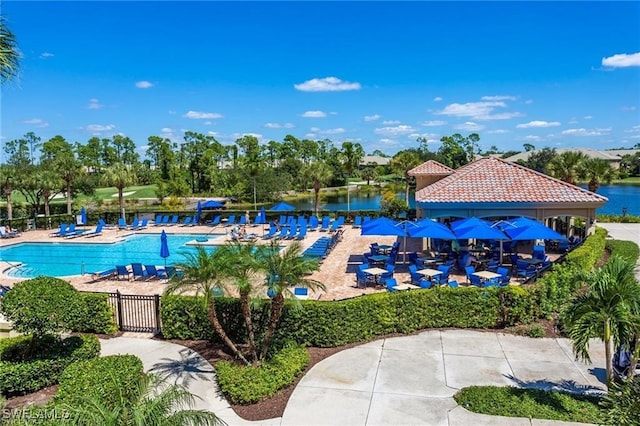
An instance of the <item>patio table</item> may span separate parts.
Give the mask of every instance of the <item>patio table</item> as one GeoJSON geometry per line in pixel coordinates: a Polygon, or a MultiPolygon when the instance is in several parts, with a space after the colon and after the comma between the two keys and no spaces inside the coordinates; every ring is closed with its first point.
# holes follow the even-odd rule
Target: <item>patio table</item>
{"type": "Polygon", "coordinates": [[[523,258],[525,259],[520,259],[520,261],[528,264],[531,265],[537,266],[543,263],[543,261],[539,259],[531,258],[523,258]]]}
{"type": "Polygon", "coordinates": [[[389,256],[383,255],[374,255],[369,257],[370,260],[377,264],[383,264],[387,262],[390,258],[389,256]]]}
{"type": "Polygon", "coordinates": [[[375,281],[376,285],[379,284],[378,279],[380,275],[387,272],[387,270],[385,269],[375,267],[373,268],[363,269],[362,271],[367,274],[373,276],[375,281]]]}
{"type": "Polygon", "coordinates": [[[432,278],[443,273],[442,271],[434,269],[426,268],[427,269],[422,269],[417,271],[418,274],[426,276],[430,278],[432,278]]]}
{"type": "Polygon", "coordinates": [[[392,287],[393,290],[402,291],[407,290],[418,289],[421,287],[410,284],[402,284],[400,285],[399,285],[392,287]]]}
{"type": "Polygon", "coordinates": [[[480,277],[483,283],[487,281],[489,281],[501,277],[501,275],[499,274],[488,271],[480,271],[478,272],[474,272],[472,275],[480,277]]]}

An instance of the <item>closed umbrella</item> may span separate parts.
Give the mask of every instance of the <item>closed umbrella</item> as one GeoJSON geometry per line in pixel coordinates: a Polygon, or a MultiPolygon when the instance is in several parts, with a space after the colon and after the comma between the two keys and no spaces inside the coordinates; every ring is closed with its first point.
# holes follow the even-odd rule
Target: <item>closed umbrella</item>
{"type": "Polygon", "coordinates": [[[260,209],[258,220],[258,224],[266,224],[266,212],[264,206],[260,209]]]}
{"type": "Polygon", "coordinates": [[[217,209],[222,208],[225,206],[223,204],[217,201],[213,200],[209,200],[204,203],[201,204],[201,209],[217,209]]]}
{"type": "Polygon", "coordinates": [[[200,201],[197,202],[196,215],[196,223],[200,224],[200,219],[202,215],[202,206],[200,201]]]}
{"type": "Polygon", "coordinates": [[[166,260],[170,255],[170,253],[168,245],[167,236],[164,230],[162,230],[161,236],[160,257],[164,258],[165,267],[166,269],[166,260]]]}
{"type": "Polygon", "coordinates": [[[88,223],[87,217],[87,213],[85,207],[82,207],[81,210],[81,224],[85,225],[86,224],[88,223]]]}

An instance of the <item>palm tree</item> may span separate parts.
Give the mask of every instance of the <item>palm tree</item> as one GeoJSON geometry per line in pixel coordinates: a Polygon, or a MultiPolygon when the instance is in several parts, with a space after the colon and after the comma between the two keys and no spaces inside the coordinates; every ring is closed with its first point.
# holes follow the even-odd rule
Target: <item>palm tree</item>
{"type": "Polygon", "coordinates": [[[306,278],[307,275],[318,269],[318,261],[302,257],[302,246],[299,241],[295,241],[286,249],[280,252],[276,242],[272,242],[270,249],[265,254],[262,260],[268,278],[267,283],[268,289],[267,293],[271,298],[271,310],[267,328],[265,332],[260,359],[265,358],[283,309],[286,297],[295,298],[290,287],[304,287],[314,290],[325,290],[324,284],[316,280],[306,278]]]}
{"type": "Polygon", "coordinates": [[[177,265],[184,271],[184,276],[182,279],[171,281],[166,291],[169,295],[174,293],[181,294],[187,293],[202,297],[206,312],[212,326],[215,331],[222,340],[236,356],[246,364],[250,364],[235,344],[229,337],[223,328],[217,315],[214,292],[222,287],[221,279],[223,278],[222,268],[226,261],[224,251],[217,250],[210,253],[202,247],[196,246],[196,253],[185,253],[186,260],[177,265]]]}
{"type": "Polygon", "coordinates": [[[634,278],[634,265],[618,256],[612,256],[604,266],[581,277],[586,283],[588,287],[586,292],[573,298],[565,312],[565,319],[569,336],[573,343],[573,349],[577,359],[591,361],[588,351],[589,339],[596,337],[601,339],[605,344],[606,370],[607,382],[611,384],[612,376],[612,366],[613,346],[625,345],[630,341],[633,330],[633,311],[640,303],[640,285],[634,278]]]}
{"type": "Polygon", "coordinates": [[[421,161],[418,153],[414,151],[403,151],[395,156],[391,161],[391,167],[404,177],[403,178],[405,181],[405,200],[408,204],[409,200],[409,187],[410,177],[408,173],[409,171],[421,163],[421,161]]]}
{"type": "Polygon", "coordinates": [[[617,175],[616,171],[606,160],[598,158],[588,158],[583,160],[579,169],[578,170],[578,176],[582,179],[589,179],[588,186],[589,191],[596,192],[599,187],[601,182],[610,183],[617,175]]]}
{"type": "Polygon", "coordinates": [[[124,202],[123,197],[123,191],[125,187],[135,184],[136,180],[135,174],[132,170],[121,163],[116,163],[106,169],[102,178],[105,185],[117,187],[119,206],[122,218],[125,218],[124,202]]]}
{"type": "Polygon", "coordinates": [[[552,176],[565,182],[575,185],[575,180],[579,173],[578,172],[582,162],[588,158],[586,155],[578,151],[566,151],[555,157],[549,162],[547,172],[552,176]]]}
{"type": "Polygon", "coordinates": [[[60,408],[69,413],[69,418],[60,421],[61,424],[84,426],[102,425],[107,426],[144,426],[148,425],[161,426],[213,426],[226,424],[212,412],[190,409],[194,404],[197,397],[191,393],[183,386],[165,383],[153,374],[148,374],[141,377],[133,400],[129,400],[121,390],[115,406],[97,397],[87,398],[80,406],[72,406],[64,403],[60,408]]]}
{"type": "Polygon", "coordinates": [[[225,277],[233,279],[234,285],[238,290],[241,306],[242,313],[247,331],[249,351],[254,365],[258,363],[259,359],[257,353],[251,307],[251,297],[255,290],[255,285],[258,274],[264,267],[260,261],[265,246],[258,246],[253,242],[242,243],[236,242],[222,246],[217,249],[217,256],[219,263],[220,274],[225,277]]]}
{"type": "Polygon", "coordinates": [[[7,218],[10,222],[13,219],[12,214],[12,193],[14,189],[13,179],[14,173],[11,166],[7,165],[0,165],[0,187],[6,199],[7,214],[7,218]]]}
{"type": "Polygon", "coordinates": [[[341,156],[344,169],[347,174],[346,184],[347,186],[347,212],[351,211],[350,210],[349,179],[358,167],[364,155],[364,150],[359,143],[343,142],[342,147],[341,156]]]}
{"type": "Polygon", "coordinates": [[[319,209],[319,193],[322,186],[328,182],[329,182],[333,175],[332,169],[324,162],[313,162],[302,168],[302,174],[305,178],[313,182],[314,196],[314,211],[317,216],[319,209]]]}
{"type": "Polygon", "coordinates": [[[60,190],[63,185],[63,181],[56,172],[49,170],[40,170],[37,175],[37,178],[40,184],[42,191],[42,196],[44,201],[44,205],[45,211],[44,213],[47,218],[50,216],[50,201],[53,196],[60,190]]]}
{"type": "Polygon", "coordinates": [[[18,49],[15,36],[6,25],[4,16],[0,16],[0,82],[4,82],[16,77],[18,72],[20,53],[18,49]]]}
{"type": "Polygon", "coordinates": [[[370,181],[376,179],[378,175],[377,171],[376,171],[375,167],[371,166],[364,168],[361,173],[361,175],[362,179],[366,180],[368,186],[369,184],[370,186],[370,181]]]}

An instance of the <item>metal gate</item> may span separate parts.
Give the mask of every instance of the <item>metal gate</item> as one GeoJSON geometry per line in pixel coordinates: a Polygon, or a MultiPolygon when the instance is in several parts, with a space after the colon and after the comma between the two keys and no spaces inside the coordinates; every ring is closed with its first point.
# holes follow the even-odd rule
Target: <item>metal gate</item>
{"type": "Polygon", "coordinates": [[[109,303],[114,308],[117,325],[120,331],[137,332],[148,332],[157,334],[161,331],[159,310],[160,302],[160,295],[125,295],[117,291],[114,293],[109,293],[109,303]]]}

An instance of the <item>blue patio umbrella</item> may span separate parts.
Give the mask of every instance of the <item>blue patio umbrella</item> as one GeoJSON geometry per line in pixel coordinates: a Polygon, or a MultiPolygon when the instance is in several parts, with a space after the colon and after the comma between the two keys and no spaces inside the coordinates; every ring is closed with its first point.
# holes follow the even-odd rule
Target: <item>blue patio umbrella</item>
{"type": "Polygon", "coordinates": [[[297,209],[295,207],[284,202],[280,202],[275,205],[268,210],[273,211],[293,211],[297,209]]]}
{"type": "Polygon", "coordinates": [[[455,234],[444,224],[428,219],[424,219],[415,223],[415,227],[409,229],[409,236],[413,237],[417,237],[441,239],[456,239],[455,234]]]}
{"type": "Polygon", "coordinates": [[[566,237],[541,223],[531,219],[522,217],[514,220],[501,221],[497,224],[509,237],[512,241],[535,240],[541,239],[544,240],[566,240],[566,237]]]}
{"type": "Polygon", "coordinates": [[[466,218],[457,220],[450,223],[451,228],[454,232],[465,229],[480,226],[491,226],[492,224],[491,222],[486,220],[475,217],[466,218]]]}
{"type": "Polygon", "coordinates": [[[258,218],[258,220],[257,224],[266,224],[266,212],[264,207],[265,206],[261,207],[258,218]]]}
{"type": "Polygon", "coordinates": [[[166,260],[170,255],[170,253],[168,245],[167,236],[164,230],[162,230],[161,237],[160,256],[164,259],[165,265],[165,269],[166,267],[166,260]]]}
{"type": "Polygon", "coordinates": [[[196,213],[196,223],[199,223],[202,215],[202,206],[200,201],[197,202],[196,213]]]}
{"type": "Polygon", "coordinates": [[[85,207],[82,207],[81,210],[81,224],[86,224],[88,223],[86,210],[85,207]]]}
{"type": "Polygon", "coordinates": [[[380,235],[381,236],[398,236],[403,237],[403,263],[405,263],[406,257],[406,237],[410,235],[410,230],[417,228],[416,222],[406,221],[397,222],[391,219],[384,217],[377,218],[367,221],[361,228],[361,235],[366,236],[380,235]]]}
{"type": "Polygon", "coordinates": [[[511,239],[501,230],[493,227],[488,223],[477,223],[475,226],[452,229],[457,239],[463,239],[498,240],[507,240],[511,239]]]}

